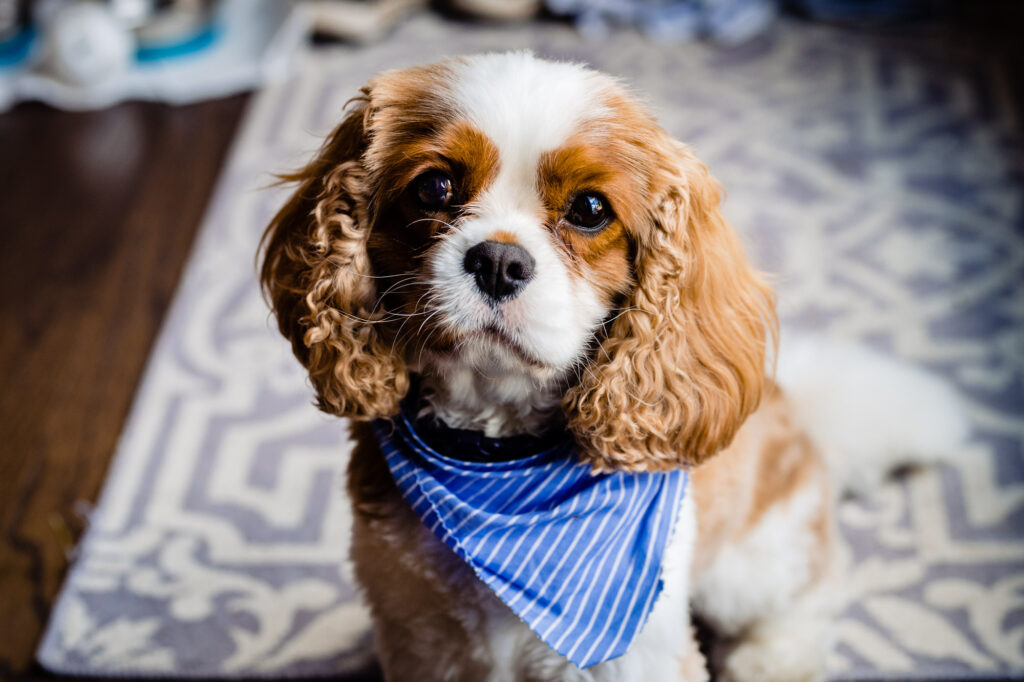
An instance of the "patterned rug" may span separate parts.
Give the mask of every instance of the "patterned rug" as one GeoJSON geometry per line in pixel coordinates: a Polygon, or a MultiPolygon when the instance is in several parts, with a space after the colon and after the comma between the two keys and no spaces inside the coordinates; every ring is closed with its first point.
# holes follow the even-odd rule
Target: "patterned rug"
{"type": "Polygon", "coordinates": [[[943,58],[923,40],[884,39],[787,22],[761,41],[726,53],[703,45],[659,46],[627,33],[587,44],[566,27],[476,28],[421,16],[375,47],[320,52],[307,57],[300,77],[258,95],[234,149],[137,397],[102,497],[40,649],[39,660],[51,671],[76,674],[199,677],[363,675],[372,663],[366,618],[344,560],[349,517],[339,482],[348,445],[344,423],[318,414],[301,370],[271,323],[254,278],[254,254],[261,231],[283,196],[268,174],[300,165],[339,116],[344,103],[374,71],[458,53],[529,46],[542,55],[584,60],[629,80],[650,98],[666,127],[691,144],[730,190],[726,208],[761,266],[775,273],[785,324],[858,340],[943,373],[963,392],[977,433],[956,466],[909,476],[886,487],[867,503],[844,503],[840,517],[855,565],[849,577],[856,599],[842,620],[832,665],[836,680],[1024,676],[1024,206],[1021,143],[1001,71],[983,59],[943,58]]]}

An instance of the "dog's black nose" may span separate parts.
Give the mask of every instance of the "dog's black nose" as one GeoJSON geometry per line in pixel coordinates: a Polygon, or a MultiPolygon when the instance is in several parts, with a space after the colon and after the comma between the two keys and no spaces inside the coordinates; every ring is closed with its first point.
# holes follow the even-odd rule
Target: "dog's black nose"
{"type": "Polygon", "coordinates": [[[470,248],[466,253],[464,261],[464,270],[473,276],[479,289],[489,297],[496,301],[512,298],[518,294],[534,275],[535,261],[521,245],[491,241],[484,241],[470,248]]]}

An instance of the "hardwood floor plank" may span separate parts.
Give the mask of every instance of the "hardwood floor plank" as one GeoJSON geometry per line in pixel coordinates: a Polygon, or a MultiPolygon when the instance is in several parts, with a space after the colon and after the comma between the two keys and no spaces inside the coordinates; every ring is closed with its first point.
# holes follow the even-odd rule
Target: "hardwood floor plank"
{"type": "Polygon", "coordinates": [[[83,529],[75,506],[95,499],[155,337],[248,97],[237,97],[184,107],[132,102],[100,112],[74,114],[28,104],[0,116],[0,376],[5,384],[0,396],[0,617],[0,677],[33,675],[32,655],[67,566],[65,555],[83,529]]]}

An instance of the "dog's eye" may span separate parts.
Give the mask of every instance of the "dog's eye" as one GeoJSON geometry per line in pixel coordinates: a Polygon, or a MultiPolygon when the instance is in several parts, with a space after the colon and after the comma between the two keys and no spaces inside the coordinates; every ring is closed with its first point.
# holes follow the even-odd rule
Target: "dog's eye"
{"type": "Polygon", "coordinates": [[[585,192],[578,195],[573,199],[566,216],[567,220],[575,226],[586,231],[597,231],[606,225],[610,216],[606,201],[602,195],[594,192],[585,192]]]}
{"type": "Polygon", "coordinates": [[[415,180],[415,187],[418,199],[425,208],[433,210],[439,210],[448,206],[453,196],[453,184],[450,178],[443,172],[434,170],[422,174],[415,180]]]}

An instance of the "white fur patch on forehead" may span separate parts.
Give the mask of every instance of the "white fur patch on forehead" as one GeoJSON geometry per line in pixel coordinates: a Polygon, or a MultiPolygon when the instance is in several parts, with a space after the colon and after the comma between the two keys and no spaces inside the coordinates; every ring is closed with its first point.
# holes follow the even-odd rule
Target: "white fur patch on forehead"
{"type": "Polygon", "coordinates": [[[536,159],[544,152],[559,148],[586,120],[601,116],[603,112],[602,94],[610,83],[608,78],[579,64],[541,60],[527,51],[470,56],[453,63],[453,94],[456,108],[496,144],[501,155],[503,166],[517,166],[523,171],[535,172],[536,159]]]}

